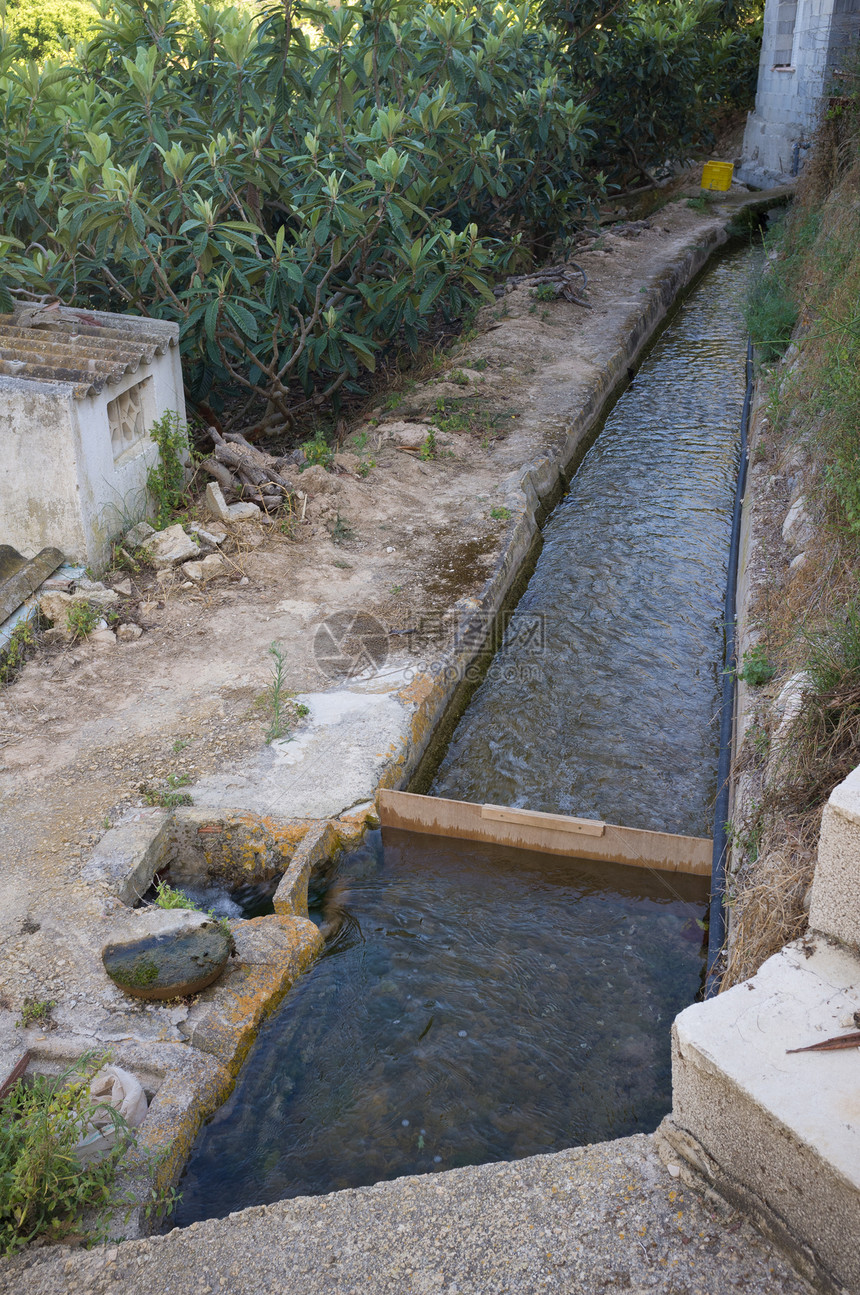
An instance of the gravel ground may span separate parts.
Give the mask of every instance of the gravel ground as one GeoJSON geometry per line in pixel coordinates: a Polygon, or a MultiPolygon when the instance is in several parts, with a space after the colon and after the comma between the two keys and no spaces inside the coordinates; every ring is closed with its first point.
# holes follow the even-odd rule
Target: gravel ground
{"type": "Polygon", "coordinates": [[[80,1291],[151,1295],[193,1292],[233,1295],[371,1295],[442,1292],[446,1295],[488,1295],[552,1291],[578,1294],[657,1291],[678,1295],[807,1295],[812,1289],[742,1217],[727,1207],[718,1210],[670,1176],[648,1135],[633,1137],[520,1161],[407,1178],[318,1198],[299,1198],[253,1208],[156,1237],[88,1252],[58,1249],[31,1252],[0,1267],[0,1291],[25,1295],[71,1295],[80,1291]]]}

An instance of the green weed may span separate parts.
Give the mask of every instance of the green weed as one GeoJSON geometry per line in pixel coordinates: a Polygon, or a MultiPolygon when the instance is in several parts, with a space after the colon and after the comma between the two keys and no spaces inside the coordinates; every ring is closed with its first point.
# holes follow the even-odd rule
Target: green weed
{"type": "Polygon", "coordinates": [[[147,490],[155,506],[154,526],[161,530],[172,522],[173,516],[181,507],[185,499],[186,473],[185,461],[190,451],[187,427],[176,411],[166,411],[150,428],[149,435],[159,448],[159,459],[149,470],[147,477],[147,490]]]}
{"type": "Polygon", "coordinates": [[[56,1005],[56,1000],[45,999],[41,1000],[30,997],[24,1000],[20,1009],[20,1018],[17,1025],[25,1028],[37,1024],[44,1025],[49,1021],[52,1010],[56,1005]]]}
{"type": "Polygon", "coordinates": [[[744,654],[742,668],[737,671],[737,677],[753,687],[758,687],[768,683],[774,678],[777,669],[767,658],[766,650],[763,645],[758,644],[744,654]]]}
{"type": "Polygon", "coordinates": [[[438,452],[436,434],[435,429],[431,427],[428,432],[420,448],[420,459],[425,460],[436,459],[438,452]]]}
{"type": "Polygon", "coordinates": [[[355,538],[355,532],[351,525],[338,512],[332,525],[330,532],[331,538],[335,544],[347,543],[355,538]]]}
{"type": "Polygon", "coordinates": [[[494,520],[508,520],[512,515],[511,510],[505,506],[495,506],[490,511],[490,517],[494,520]]]}
{"type": "Polygon", "coordinates": [[[316,465],[322,466],[328,471],[334,463],[334,450],[326,441],[321,433],[317,433],[314,439],[305,442],[301,445],[301,449],[307,461],[303,468],[316,465]]]}
{"type": "Polygon", "coordinates": [[[285,683],[286,663],[283,646],[273,640],[268,650],[273,660],[272,669],[272,678],[267,693],[267,697],[270,714],[270,723],[265,736],[265,740],[268,744],[289,734],[290,724],[285,703],[286,699],[285,683]]]}
{"type": "Polygon", "coordinates": [[[105,1224],[91,1226],[92,1215],[101,1216],[123,1202],[116,1199],[115,1182],[117,1170],[133,1138],[126,1122],[115,1109],[96,1102],[90,1096],[89,1083],[106,1058],[88,1052],[57,1076],[35,1075],[30,1081],[19,1080],[7,1095],[0,1111],[0,1182],[4,1183],[0,1208],[0,1254],[9,1255],[36,1241],[58,1241],[75,1234],[93,1241],[104,1240],[105,1224]],[[116,1134],[116,1144],[99,1159],[82,1164],[76,1147],[96,1117],[106,1118],[116,1134]]]}
{"type": "Polygon", "coordinates": [[[32,620],[26,619],[19,622],[13,630],[7,647],[0,655],[0,688],[4,687],[10,683],[21,669],[27,657],[34,648],[36,642],[32,620]]]}
{"type": "Polygon", "coordinates": [[[70,609],[67,615],[67,627],[76,640],[86,638],[94,631],[102,617],[102,610],[89,603],[76,603],[70,609]]]}

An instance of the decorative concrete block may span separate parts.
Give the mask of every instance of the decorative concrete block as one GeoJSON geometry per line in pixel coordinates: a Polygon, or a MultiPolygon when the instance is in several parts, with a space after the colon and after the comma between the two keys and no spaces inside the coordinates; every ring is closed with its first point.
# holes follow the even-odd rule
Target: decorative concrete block
{"type": "MultiPolygon", "coordinates": [[[[759,1213],[800,1252],[812,1255],[817,1266],[847,1290],[860,1291],[860,1252],[855,1241],[860,1232],[860,1106],[857,1099],[857,1053],[850,1051],[792,1054],[788,1050],[819,1042],[852,1028],[854,1012],[860,1009],[860,960],[819,940],[816,947],[798,942],[768,960],[753,979],[679,1014],[673,1027],[673,1110],[670,1124],[705,1150],[705,1171],[720,1189],[759,1213]]],[[[689,1159],[701,1171],[703,1163],[689,1159]]]]}
{"type": "Polygon", "coordinates": [[[810,911],[810,924],[813,929],[824,933],[856,949],[860,949],[860,766],[832,791],[824,812],[819,842],[818,859],[813,883],[810,911]]]}

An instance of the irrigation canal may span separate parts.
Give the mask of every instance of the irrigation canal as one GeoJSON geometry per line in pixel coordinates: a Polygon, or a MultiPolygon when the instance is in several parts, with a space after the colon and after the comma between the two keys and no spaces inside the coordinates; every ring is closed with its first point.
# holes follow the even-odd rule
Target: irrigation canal
{"type": "MultiPolygon", "coordinates": [[[[673,1016],[694,998],[702,985],[707,888],[703,880],[406,833],[373,833],[319,885],[312,914],[330,933],[325,953],[263,1028],[233,1094],[197,1139],[171,1226],[290,1196],[327,1192],[402,1175],[519,1157],[654,1128],[670,1105],[669,1028],[673,1016]]],[[[499,653],[453,734],[430,792],[437,795],[590,817],[669,832],[708,836],[716,772],[724,591],[746,346],[741,307],[753,254],[732,253],[711,266],[671,319],[616,403],[546,527],[542,552],[499,653]]]]}

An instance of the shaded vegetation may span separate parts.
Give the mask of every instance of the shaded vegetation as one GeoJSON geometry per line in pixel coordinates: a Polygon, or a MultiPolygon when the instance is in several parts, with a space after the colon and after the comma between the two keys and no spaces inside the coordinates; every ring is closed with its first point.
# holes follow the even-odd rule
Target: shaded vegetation
{"type": "Polygon", "coordinates": [[[28,43],[12,14],[0,46],[3,169],[0,187],[0,277],[6,296],[43,299],[55,294],[68,304],[149,314],[179,322],[188,393],[208,417],[238,390],[258,431],[289,428],[301,417],[360,388],[382,352],[394,347],[416,348],[427,329],[464,317],[498,272],[542,253],[586,218],[609,187],[637,182],[683,156],[725,110],[748,99],[757,58],[757,17],[713,0],[633,0],[559,8],[514,3],[440,6],[373,0],[332,8],[285,2],[252,8],[163,0],[101,0],[92,35],[72,48],[81,31],[70,19],[66,52],[34,62],[48,46],[28,43]]]}

